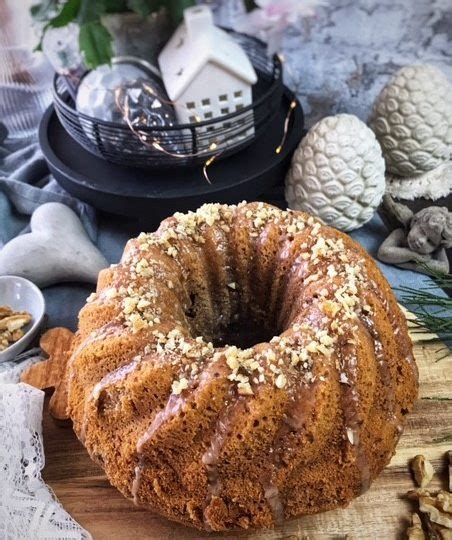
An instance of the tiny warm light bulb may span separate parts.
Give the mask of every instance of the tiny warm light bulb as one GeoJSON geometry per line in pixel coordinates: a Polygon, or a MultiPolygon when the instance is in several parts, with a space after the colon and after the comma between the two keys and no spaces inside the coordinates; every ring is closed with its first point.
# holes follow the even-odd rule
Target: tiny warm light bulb
{"type": "MultiPolygon", "coordinates": [[[[206,180],[210,185],[211,183],[211,182],[207,172],[207,168],[214,162],[221,153],[220,151],[220,153],[212,156],[205,161],[203,168],[203,174],[206,180]]],[[[216,143],[212,143],[212,145],[215,145],[215,149],[217,147],[216,143]]]]}
{"type": "Polygon", "coordinates": [[[151,94],[155,95],[155,90],[149,85],[145,83],[143,83],[143,87],[151,94]]]}

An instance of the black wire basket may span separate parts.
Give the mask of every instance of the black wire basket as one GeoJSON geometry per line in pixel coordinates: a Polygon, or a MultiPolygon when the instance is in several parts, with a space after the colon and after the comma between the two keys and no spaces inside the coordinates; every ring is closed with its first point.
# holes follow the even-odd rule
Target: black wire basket
{"type": "Polygon", "coordinates": [[[211,158],[221,159],[243,149],[263,133],[280,109],[283,94],[282,63],[276,54],[272,59],[267,56],[265,44],[257,39],[228,30],[230,34],[245,50],[256,72],[258,79],[252,90],[252,104],[238,110],[215,118],[187,124],[156,126],[134,125],[134,131],[125,123],[116,123],[100,120],[86,115],[76,110],[74,98],[74,92],[70,92],[63,76],[55,75],[53,88],[54,104],[59,119],[69,135],[90,152],[110,162],[127,166],[158,168],[201,165],[211,158]]]}

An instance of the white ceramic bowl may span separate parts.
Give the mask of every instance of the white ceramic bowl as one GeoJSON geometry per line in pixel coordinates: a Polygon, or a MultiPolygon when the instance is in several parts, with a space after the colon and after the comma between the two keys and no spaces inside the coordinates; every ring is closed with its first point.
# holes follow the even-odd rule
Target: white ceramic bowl
{"type": "Polygon", "coordinates": [[[42,323],[45,312],[45,300],[39,288],[30,281],[24,278],[15,276],[0,276],[0,306],[9,306],[15,311],[26,311],[30,313],[32,317],[31,322],[24,327],[25,335],[15,343],[0,353],[0,362],[11,360],[26,349],[36,336],[42,323]]]}

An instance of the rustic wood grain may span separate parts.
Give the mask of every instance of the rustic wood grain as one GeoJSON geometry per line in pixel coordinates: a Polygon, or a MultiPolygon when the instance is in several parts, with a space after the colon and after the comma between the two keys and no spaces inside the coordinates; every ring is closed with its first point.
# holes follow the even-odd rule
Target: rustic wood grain
{"type": "Polygon", "coordinates": [[[291,521],[278,529],[253,532],[211,534],[198,532],[170,522],[152,513],[138,508],[121,496],[108,482],[101,469],[92,463],[71,429],[58,427],[45,410],[43,427],[46,459],[44,479],[52,488],[68,512],[92,534],[95,540],[145,540],[195,540],[205,538],[245,538],[249,540],[301,540],[306,534],[311,540],[358,539],[382,539],[387,540],[403,538],[415,505],[402,497],[414,485],[409,472],[408,461],[417,454],[422,453],[431,460],[437,472],[432,483],[432,489],[440,488],[447,489],[447,464],[446,451],[452,447],[452,442],[437,442],[443,437],[452,434],[452,402],[426,398],[452,398],[452,354],[439,360],[445,354],[437,341],[421,341],[418,334],[415,345],[415,353],[420,375],[420,396],[413,413],[408,417],[408,422],[392,461],[366,493],[351,503],[349,507],[291,521]]]}
{"type": "Polygon", "coordinates": [[[43,390],[53,392],[48,405],[48,410],[55,420],[64,421],[68,420],[67,407],[66,362],[67,362],[72,340],[74,334],[66,328],[62,327],[58,327],[49,330],[43,334],[40,340],[40,348],[50,357],[45,361],[34,364],[24,371],[21,376],[21,381],[43,390]]]}

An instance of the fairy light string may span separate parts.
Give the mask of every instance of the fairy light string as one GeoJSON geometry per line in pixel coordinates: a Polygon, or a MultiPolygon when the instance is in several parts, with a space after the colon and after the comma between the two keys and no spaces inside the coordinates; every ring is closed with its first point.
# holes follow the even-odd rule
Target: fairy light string
{"type": "MultiPolygon", "coordinates": [[[[152,148],[169,156],[178,159],[185,159],[189,157],[199,157],[203,154],[214,151],[218,148],[218,144],[215,142],[211,142],[207,148],[196,152],[179,153],[170,151],[164,148],[160,143],[160,141],[154,139],[150,142],[148,139],[149,134],[146,133],[135,127],[130,119],[129,97],[126,92],[124,99],[123,88],[117,88],[115,91],[115,103],[130,131],[139,139],[141,143],[148,147],[152,148]]],[[[224,152],[220,151],[206,160],[203,165],[203,176],[210,185],[212,183],[206,169],[224,152]]],[[[173,105],[176,102],[167,102],[173,105]]]]}
{"type": "MultiPolygon", "coordinates": [[[[115,101],[116,105],[128,127],[139,140],[143,144],[176,159],[184,159],[192,157],[194,158],[199,157],[203,154],[214,151],[218,148],[220,144],[227,144],[228,140],[221,142],[211,142],[207,148],[196,152],[179,153],[170,151],[164,148],[159,141],[154,139],[150,143],[148,140],[148,134],[141,131],[135,127],[130,119],[129,97],[126,92],[124,100],[124,88],[117,88],[115,91],[115,101]]],[[[297,101],[292,99],[284,121],[282,138],[279,144],[275,149],[275,153],[279,155],[282,151],[288,137],[290,122],[294,111],[297,106],[297,101]]],[[[207,158],[204,163],[202,169],[204,177],[209,184],[213,184],[208,173],[208,168],[212,166],[217,159],[224,153],[224,149],[207,158]]],[[[163,99],[155,93],[154,89],[148,85],[144,84],[143,88],[163,103],[177,106],[177,102],[163,99]]],[[[238,134],[236,130],[232,138],[233,140],[238,134]]],[[[196,115],[195,117],[198,122],[202,120],[196,115]]],[[[245,133],[248,128],[244,129],[245,133]]]]}
{"type": "MultiPolygon", "coordinates": [[[[129,101],[130,98],[125,87],[118,87],[114,89],[114,96],[115,104],[123,119],[128,128],[137,139],[145,146],[170,157],[176,159],[199,158],[206,154],[215,153],[206,157],[202,167],[203,176],[208,183],[212,185],[208,170],[219,158],[225,151],[233,145],[233,141],[243,133],[245,133],[252,127],[246,124],[240,130],[239,124],[231,130],[232,136],[227,139],[223,134],[220,141],[217,137],[213,142],[211,138],[209,143],[203,148],[195,152],[173,152],[164,147],[161,141],[154,136],[149,140],[150,134],[137,127],[131,117],[131,113],[129,101]],[[215,151],[220,148],[218,152],[215,151]]],[[[275,154],[279,155],[282,152],[288,137],[290,124],[294,111],[297,106],[297,102],[294,98],[290,104],[284,120],[282,136],[278,145],[275,149],[275,154]]],[[[144,82],[142,85],[143,90],[162,103],[175,107],[181,107],[188,110],[187,104],[174,101],[168,100],[158,94],[152,86],[144,82]]],[[[194,117],[197,123],[202,121],[201,117],[195,113],[194,117]]],[[[278,55],[281,63],[285,63],[284,56],[278,55]]],[[[221,116],[214,119],[217,123],[221,124],[221,116]]]]}
{"type": "Polygon", "coordinates": [[[285,144],[288,135],[290,122],[292,115],[294,111],[297,106],[297,104],[296,100],[292,100],[289,106],[289,108],[286,114],[284,125],[283,133],[280,144],[278,146],[275,151],[276,154],[280,154],[285,144]]]}
{"type": "MultiPolygon", "coordinates": [[[[294,98],[290,104],[285,119],[284,123],[283,134],[280,143],[277,147],[275,151],[276,154],[280,154],[286,142],[288,136],[290,123],[293,114],[297,106],[297,102],[294,98]]],[[[291,71],[290,66],[286,63],[284,55],[282,53],[278,53],[277,55],[280,61],[282,66],[284,66],[288,73],[293,79],[293,74],[291,71]]]]}

